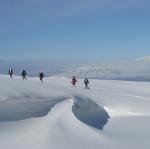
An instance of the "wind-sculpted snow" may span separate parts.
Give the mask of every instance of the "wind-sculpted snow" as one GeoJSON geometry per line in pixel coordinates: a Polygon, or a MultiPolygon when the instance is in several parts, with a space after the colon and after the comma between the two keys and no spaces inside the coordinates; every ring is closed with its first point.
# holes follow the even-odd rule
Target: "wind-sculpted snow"
{"type": "Polygon", "coordinates": [[[109,116],[105,109],[102,109],[104,108],[98,105],[93,101],[92,100],[87,98],[75,97],[75,101],[76,100],[72,108],[72,110],[74,114],[79,120],[88,125],[98,129],[103,129],[104,126],[107,122],[109,118],[109,116]]]}
{"type": "Polygon", "coordinates": [[[119,149],[117,148],[126,149],[149,149],[150,144],[149,140],[150,136],[150,90],[150,83],[142,82],[113,81],[111,80],[90,80],[90,90],[85,90],[84,87],[83,80],[78,79],[77,88],[72,88],[70,84],[70,79],[62,77],[57,77],[45,78],[44,83],[42,83],[36,78],[29,78],[25,81],[21,80],[20,77],[15,77],[11,79],[7,76],[0,75],[0,148],[5,149],[51,149],[81,149],[85,148],[90,149],[119,149]]]}
{"type": "MultiPolygon", "coordinates": [[[[59,96],[55,95],[53,97],[41,96],[35,96],[31,91],[28,95],[28,92],[24,93],[23,91],[20,96],[10,96],[9,98],[5,98],[5,100],[0,100],[0,121],[15,121],[27,119],[29,118],[40,117],[47,115],[51,109],[56,104],[65,100],[69,99],[71,95],[66,93],[66,95],[59,96]]],[[[103,108],[98,105],[93,101],[92,100],[87,98],[88,97],[83,97],[79,95],[79,96],[72,97],[72,99],[74,104],[72,108],[72,110],[77,119],[92,127],[99,129],[103,129],[103,126],[106,124],[109,117],[107,113],[103,108]]]]}
{"type": "MultiPolygon", "coordinates": [[[[27,102],[17,102],[15,101],[20,99],[17,97],[15,97],[11,98],[11,102],[10,100],[6,100],[3,104],[0,104],[0,121],[16,121],[25,119],[30,118],[37,117],[41,117],[47,115],[51,109],[54,105],[65,100],[68,100],[69,96],[67,97],[56,97],[58,98],[52,100],[46,99],[43,97],[35,100],[37,101],[33,101],[31,100],[29,95],[29,97],[21,97],[27,102]],[[44,98],[44,102],[43,100],[44,98]]],[[[106,111],[101,107],[91,100],[87,98],[76,97],[72,99],[74,103],[74,104],[72,107],[73,112],[76,117],[81,121],[86,124],[92,127],[99,129],[103,129],[103,126],[106,124],[109,117],[106,111]]]]}
{"type": "MultiPolygon", "coordinates": [[[[48,113],[54,105],[58,103],[68,99],[69,98],[61,97],[59,98],[61,99],[48,100],[42,101],[44,98],[44,97],[39,100],[39,98],[36,102],[34,101],[30,101],[22,103],[15,103],[14,105],[13,100],[16,100],[16,97],[15,99],[11,99],[12,101],[7,101],[4,103],[0,105],[0,121],[14,121],[26,119],[28,118],[39,117],[47,115],[48,113]]],[[[75,101],[73,106],[72,109],[75,116],[84,123],[90,126],[94,127],[98,129],[102,129],[103,127],[107,122],[107,120],[109,117],[107,113],[103,108],[99,106],[91,100],[89,99],[83,99],[79,97],[76,97],[76,101],[75,101]]]]}
{"type": "MultiPolygon", "coordinates": [[[[6,101],[1,104],[0,105],[0,121],[14,121],[21,120],[29,118],[37,117],[41,117],[47,115],[48,113],[54,105],[61,101],[66,100],[66,97],[59,97],[55,99],[51,100],[47,99],[44,97],[42,97],[38,99],[35,100],[37,101],[33,101],[32,98],[28,97],[29,98],[21,97],[23,98],[25,102],[22,102],[16,101],[16,99],[19,100],[17,97],[13,97],[12,99],[11,97],[11,101],[9,100],[6,101]]],[[[22,101],[21,99],[20,97],[20,101],[22,101]]]]}

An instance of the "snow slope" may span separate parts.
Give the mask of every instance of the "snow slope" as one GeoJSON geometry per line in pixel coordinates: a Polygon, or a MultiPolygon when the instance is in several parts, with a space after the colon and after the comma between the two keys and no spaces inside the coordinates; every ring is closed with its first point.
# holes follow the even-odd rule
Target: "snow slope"
{"type": "Polygon", "coordinates": [[[26,81],[21,80],[20,77],[16,77],[11,80],[8,76],[0,75],[0,148],[5,149],[50,149],[48,148],[57,149],[81,149],[85,148],[92,149],[114,149],[118,148],[125,149],[149,149],[150,145],[149,139],[150,137],[150,132],[149,128],[150,124],[150,83],[130,82],[107,80],[90,80],[91,84],[91,90],[84,90],[83,84],[83,80],[79,80],[77,88],[72,88],[70,85],[70,80],[63,77],[56,77],[46,78],[42,84],[37,78],[30,78],[26,81]]]}

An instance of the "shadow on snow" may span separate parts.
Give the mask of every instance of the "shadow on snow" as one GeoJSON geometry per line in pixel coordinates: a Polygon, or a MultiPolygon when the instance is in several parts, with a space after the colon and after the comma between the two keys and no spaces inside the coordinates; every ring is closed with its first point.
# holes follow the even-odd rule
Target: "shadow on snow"
{"type": "Polygon", "coordinates": [[[100,106],[90,99],[86,98],[81,98],[77,96],[75,98],[74,106],[73,104],[72,110],[74,114],[77,118],[78,119],[84,123],[88,125],[97,129],[101,129],[102,130],[105,124],[106,125],[107,123],[109,118],[110,118],[108,114],[104,108],[100,106]]]}

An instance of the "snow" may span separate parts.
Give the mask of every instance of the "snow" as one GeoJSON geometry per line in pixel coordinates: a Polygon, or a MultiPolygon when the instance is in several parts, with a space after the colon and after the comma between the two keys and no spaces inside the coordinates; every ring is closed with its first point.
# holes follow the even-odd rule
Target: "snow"
{"type": "Polygon", "coordinates": [[[28,80],[24,81],[18,76],[16,76],[12,79],[4,75],[0,75],[0,148],[5,149],[50,149],[48,148],[57,149],[81,149],[85,148],[92,149],[114,149],[118,148],[125,149],[149,149],[150,144],[149,140],[150,136],[150,128],[149,130],[150,122],[150,83],[146,82],[138,82],[107,80],[90,80],[90,90],[85,90],[84,87],[83,80],[78,80],[78,84],[76,88],[72,88],[70,84],[70,79],[63,77],[53,77],[45,78],[44,83],[41,83],[38,78],[28,78],[28,80]],[[101,125],[103,121],[100,120],[105,120],[105,122],[102,129],[97,127],[96,121],[101,125]]]}

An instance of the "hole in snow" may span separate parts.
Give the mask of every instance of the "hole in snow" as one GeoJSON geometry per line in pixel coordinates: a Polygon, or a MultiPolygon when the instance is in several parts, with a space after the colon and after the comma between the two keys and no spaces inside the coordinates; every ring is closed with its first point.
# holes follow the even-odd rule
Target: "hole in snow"
{"type": "Polygon", "coordinates": [[[97,129],[101,129],[102,130],[105,124],[106,125],[107,123],[109,118],[110,118],[108,114],[104,108],[100,106],[90,99],[85,98],[85,99],[78,97],[75,98],[76,100],[72,108],[72,110],[74,114],[77,118],[78,119],[84,123],[88,125],[97,129]]]}

